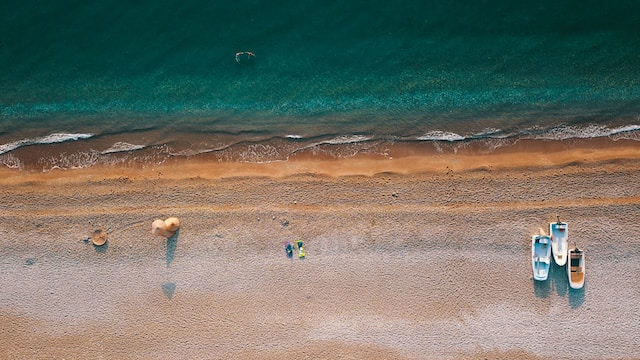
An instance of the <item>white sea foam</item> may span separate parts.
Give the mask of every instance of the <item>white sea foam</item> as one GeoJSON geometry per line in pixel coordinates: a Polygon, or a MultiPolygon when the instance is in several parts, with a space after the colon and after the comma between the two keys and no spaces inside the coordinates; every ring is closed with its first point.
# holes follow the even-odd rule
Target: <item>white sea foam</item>
{"type": "Polygon", "coordinates": [[[23,166],[23,162],[12,154],[7,154],[5,155],[1,155],[0,158],[0,164],[12,169],[21,169],[23,166]]]}
{"type": "Polygon", "coordinates": [[[640,136],[640,125],[628,125],[613,129],[613,132],[609,135],[617,139],[626,139],[639,140],[640,136]]]}
{"type": "Polygon", "coordinates": [[[636,131],[640,130],[640,125],[628,125],[619,127],[611,128],[601,125],[591,125],[582,127],[570,126],[562,126],[554,128],[542,134],[534,136],[538,139],[557,140],[563,140],[577,138],[583,139],[601,137],[610,136],[622,133],[636,131]]]}
{"type": "Polygon", "coordinates": [[[329,144],[333,145],[346,144],[368,141],[372,139],[372,137],[370,137],[362,135],[342,135],[344,136],[339,136],[335,138],[321,142],[321,144],[329,144]]]}
{"type": "Polygon", "coordinates": [[[175,151],[169,152],[169,155],[174,156],[186,156],[186,157],[209,153],[220,150],[221,149],[212,149],[208,148],[200,149],[194,149],[188,148],[190,149],[179,150],[181,151],[175,151]]]}
{"type": "Polygon", "coordinates": [[[417,140],[426,141],[458,141],[465,140],[465,137],[455,133],[442,131],[431,131],[417,138],[417,140]]]}
{"type": "Polygon", "coordinates": [[[300,135],[290,134],[292,135],[287,135],[286,138],[293,139],[301,139],[304,137],[300,135]]]}
{"type": "Polygon", "coordinates": [[[93,134],[75,133],[54,133],[49,135],[35,138],[28,139],[24,139],[0,145],[0,155],[14,150],[21,147],[39,144],[46,144],[59,143],[69,141],[74,141],[82,139],[86,139],[94,136],[93,134]]]}
{"type": "Polygon", "coordinates": [[[102,157],[100,153],[94,150],[89,151],[66,154],[68,153],[58,154],[53,157],[45,159],[41,159],[41,163],[44,164],[43,172],[47,172],[56,169],[68,170],[88,168],[99,163],[102,157]]]}
{"type": "Polygon", "coordinates": [[[109,148],[101,152],[101,154],[107,154],[121,152],[126,152],[138,150],[145,148],[145,146],[144,145],[140,145],[132,144],[124,142],[117,142],[114,144],[109,148]]]}
{"type": "Polygon", "coordinates": [[[514,133],[506,132],[504,132],[504,130],[492,128],[488,128],[472,135],[471,137],[474,138],[494,138],[499,139],[508,138],[514,135],[514,133]]]}

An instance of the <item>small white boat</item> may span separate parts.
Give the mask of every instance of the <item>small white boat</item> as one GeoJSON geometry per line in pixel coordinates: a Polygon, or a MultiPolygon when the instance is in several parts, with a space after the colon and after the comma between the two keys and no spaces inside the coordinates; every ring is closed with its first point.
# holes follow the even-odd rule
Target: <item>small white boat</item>
{"type": "Polygon", "coordinates": [[[543,235],[532,235],[532,247],[531,251],[532,261],[532,267],[535,280],[540,281],[546,280],[548,276],[551,260],[551,241],[549,236],[543,235]]]}
{"type": "Polygon", "coordinates": [[[568,276],[569,284],[572,289],[579,289],[583,287],[585,279],[585,256],[584,251],[579,249],[576,247],[568,251],[569,263],[567,267],[567,272],[568,276]]]}
{"type": "Polygon", "coordinates": [[[558,216],[558,221],[550,223],[550,234],[552,251],[554,260],[558,266],[563,266],[567,263],[568,245],[568,223],[560,221],[558,216]]]}

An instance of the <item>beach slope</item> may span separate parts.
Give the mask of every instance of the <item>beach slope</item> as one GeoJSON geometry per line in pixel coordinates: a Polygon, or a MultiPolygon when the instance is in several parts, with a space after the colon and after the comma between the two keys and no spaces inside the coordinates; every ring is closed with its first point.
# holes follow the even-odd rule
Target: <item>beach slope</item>
{"type": "Polygon", "coordinates": [[[487,153],[468,151],[445,154],[402,153],[392,158],[362,157],[327,159],[305,154],[287,161],[265,164],[210,162],[204,157],[146,166],[99,167],[43,173],[12,169],[1,169],[0,276],[0,358],[15,359],[53,358],[254,359],[446,359],[473,358],[570,359],[635,358],[640,344],[639,277],[628,275],[640,272],[640,146],[635,142],[593,142],[571,146],[540,143],[487,153]],[[533,282],[530,264],[530,237],[558,215],[570,224],[570,242],[587,251],[587,280],[583,290],[569,290],[565,269],[553,265],[547,282],[533,282]],[[183,223],[177,235],[169,240],[150,235],[152,220],[176,215],[183,223]],[[287,259],[283,244],[303,239],[308,257],[287,259]],[[106,245],[97,248],[86,240],[95,229],[104,229],[110,234],[106,245]]]}

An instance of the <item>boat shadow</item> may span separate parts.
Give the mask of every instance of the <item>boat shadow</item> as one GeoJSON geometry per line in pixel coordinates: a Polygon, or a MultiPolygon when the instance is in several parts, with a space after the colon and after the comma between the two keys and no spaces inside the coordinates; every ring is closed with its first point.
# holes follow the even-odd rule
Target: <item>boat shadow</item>
{"type": "Polygon", "coordinates": [[[585,300],[585,292],[586,282],[584,287],[580,289],[574,289],[570,288],[567,274],[565,266],[559,266],[554,263],[550,267],[548,281],[534,281],[534,292],[536,297],[541,298],[547,298],[554,290],[558,296],[568,298],[570,306],[574,309],[582,306],[585,300]]]}
{"type": "Polygon", "coordinates": [[[586,281],[584,285],[581,289],[569,289],[569,295],[568,297],[571,308],[575,309],[578,308],[583,305],[583,304],[585,300],[585,293],[586,281]]]}
{"type": "Polygon", "coordinates": [[[551,286],[549,281],[539,281],[533,280],[534,288],[534,293],[537,298],[548,298],[551,292],[551,286]]]}
{"type": "Polygon", "coordinates": [[[558,266],[554,261],[550,267],[550,272],[549,277],[551,281],[552,285],[555,289],[557,295],[563,297],[567,295],[569,289],[569,285],[568,280],[566,269],[564,266],[558,266]]]}
{"type": "Polygon", "coordinates": [[[565,267],[561,267],[554,263],[551,263],[549,270],[549,274],[547,280],[543,281],[533,281],[534,285],[534,293],[537,298],[547,298],[554,290],[558,296],[565,297],[569,292],[569,285],[565,267]]]}

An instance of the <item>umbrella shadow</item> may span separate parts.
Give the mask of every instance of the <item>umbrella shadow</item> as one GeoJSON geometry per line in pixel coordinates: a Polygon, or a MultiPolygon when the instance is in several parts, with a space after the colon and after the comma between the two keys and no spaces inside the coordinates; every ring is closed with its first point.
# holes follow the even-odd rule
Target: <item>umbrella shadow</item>
{"type": "Polygon", "coordinates": [[[178,241],[179,233],[179,228],[171,237],[167,238],[166,259],[166,267],[168,268],[174,259],[178,241]]]}
{"type": "Polygon", "coordinates": [[[104,254],[106,254],[108,249],[109,243],[108,241],[101,245],[93,245],[94,249],[97,253],[104,254]]]}
{"type": "Polygon", "coordinates": [[[172,282],[164,282],[161,287],[163,292],[168,299],[172,299],[176,289],[176,284],[172,282]]]}

